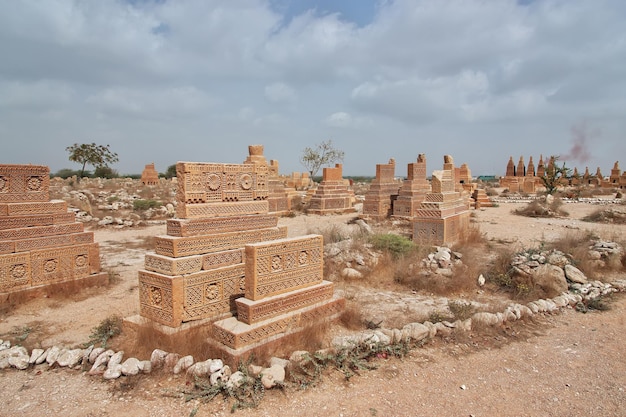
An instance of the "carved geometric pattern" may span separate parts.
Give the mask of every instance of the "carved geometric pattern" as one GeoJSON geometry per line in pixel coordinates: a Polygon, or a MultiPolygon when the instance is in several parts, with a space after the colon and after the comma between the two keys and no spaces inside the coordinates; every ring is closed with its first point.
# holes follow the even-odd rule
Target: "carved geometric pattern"
{"type": "Polygon", "coordinates": [[[30,165],[20,165],[0,164],[0,202],[43,202],[49,200],[49,168],[46,166],[30,165]]]}
{"type": "Polygon", "coordinates": [[[159,323],[174,327],[180,325],[181,319],[179,309],[175,309],[175,300],[181,298],[181,289],[182,277],[177,277],[171,278],[145,271],[139,270],[139,292],[140,312],[141,316],[151,319],[159,323]]]}
{"type": "Polygon", "coordinates": [[[276,227],[278,223],[278,216],[274,215],[249,215],[245,216],[239,216],[219,217],[196,219],[171,219],[167,221],[167,236],[185,237],[246,230],[276,227]]]}
{"type": "Polygon", "coordinates": [[[286,237],[287,231],[285,227],[277,227],[254,230],[249,230],[237,232],[221,233],[212,235],[183,237],[159,236],[155,237],[155,251],[157,254],[171,257],[179,257],[211,253],[226,250],[240,248],[250,243],[278,239],[286,237]]]}
{"type": "Polygon", "coordinates": [[[203,257],[198,255],[178,258],[173,258],[156,254],[149,254],[151,253],[145,255],[145,261],[144,266],[146,270],[157,272],[171,276],[188,274],[198,272],[202,269],[203,257]]]}
{"type": "Polygon", "coordinates": [[[287,293],[271,297],[258,301],[254,301],[243,298],[236,299],[237,307],[237,317],[239,321],[249,324],[259,322],[286,313],[294,311],[333,298],[333,283],[324,280],[322,284],[316,285],[287,293]]]}
{"type": "Polygon", "coordinates": [[[250,325],[239,321],[234,317],[218,321],[213,324],[213,335],[215,340],[232,349],[240,349],[259,344],[266,341],[271,338],[273,339],[279,335],[289,334],[301,330],[305,327],[319,321],[334,317],[343,310],[345,301],[344,299],[333,299],[318,305],[310,306],[295,312],[250,325]]]}
{"type": "Polygon", "coordinates": [[[26,239],[30,238],[57,235],[61,235],[73,233],[81,233],[84,229],[83,223],[74,222],[76,223],[71,223],[56,225],[44,226],[24,227],[12,229],[0,230],[0,241],[5,239],[9,240],[26,239]]]}
{"type": "Polygon", "coordinates": [[[33,286],[62,281],[84,278],[90,275],[90,269],[89,262],[77,262],[78,258],[90,259],[90,245],[76,245],[68,247],[34,250],[30,252],[31,262],[32,284],[33,286]]]}
{"type": "Polygon", "coordinates": [[[233,250],[225,251],[215,253],[207,254],[202,256],[202,269],[208,270],[220,267],[225,266],[243,263],[244,251],[243,249],[237,249],[233,250]]]}
{"type": "Polygon", "coordinates": [[[4,255],[0,256],[0,292],[8,292],[30,286],[31,274],[31,266],[30,255],[27,253],[4,255]]]}
{"type": "Polygon", "coordinates": [[[246,298],[253,300],[259,300],[266,297],[292,291],[299,288],[320,283],[323,277],[322,246],[322,237],[318,235],[309,235],[301,237],[285,239],[269,242],[254,243],[246,246],[246,298]]]}
{"type": "MultiPolygon", "coordinates": [[[[230,164],[179,162],[177,165],[177,177],[178,181],[177,200],[179,204],[191,205],[215,202],[241,202],[254,200],[254,191],[268,192],[266,186],[262,188],[264,184],[256,180],[256,164],[230,164]]],[[[181,212],[177,212],[179,218],[188,218],[181,215],[181,212]]]]}
{"type": "Polygon", "coordinates": [[[243,295],[239,288],[240,284],[246,270],[242,264],[232,266],[205,271],[188,275],[183,277],[183,287],[184,299],[182,300],[183,306],[182,321],[188,321],[216,317],[232,311],[234,306],[233,300],[243,295]]]}
{"type": "Polygon", "coordinates": [[[46,202],[28,202],[0,203],[0,213],[4,213],[5,216],[14,216],[33,215],[42,214],[67,213],[67,203],[62,200],[53,200],[46,202]]]}
{"type": "Polygon", "coordinates": [[[192,204],[179,202],[176,209],[176,214],[178,218],[191,219],[210,217],[227,216],[259,214],[269,213],[269,206],[267,201],[243,201],[221,202],[215,203],[202,203],[192,204]]]}
{"type": "Polygon", "coordinates": [[[35,238],[19,240],[14,241],[16,252],[23,252],[36,249],[40,249],[54,247],[70,246],[84,244],[93,243],[94,239],[94,235],[93,232],[82,232],[84,233],[79,233],[63,235],[40,237],[42,238],[35,238]]]}
{"type": "Polygon", "coordinates": [[[29,215],[25,216],[21,215],[17,216],[8,216],[6,217],[0,216],[0,230],[13,229],[36,226],[43,226],[68,223],[72,223],[75,222],[75,217],[74,213],[68,212],[66,213],[45,214],[35,215],[29,215]]]}

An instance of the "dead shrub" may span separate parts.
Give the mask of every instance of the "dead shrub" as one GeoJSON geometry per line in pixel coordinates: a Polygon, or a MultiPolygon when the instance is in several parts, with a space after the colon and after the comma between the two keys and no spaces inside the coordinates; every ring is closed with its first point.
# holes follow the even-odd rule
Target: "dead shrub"
{"type": "Polygon", "coordinates": [[[524,207],[513,210],[513,213],[519,215],[529,217],[543,217],[547,218],[552,217],[561,217],[570,215],[566,211],[561,208],[562,204],[563,204],[561,199],[555,198],[552,203],[548,204],[544,201],[534,200],[529,203],[524,207]]]}
{"type": "Polygon", "coordinates": [[[626,213],[610,208],[608,209],[598,209],[584,217],[580,219],[588,222],[602,223],[617,224],[626,224],[626,213]]]}
{"type": "Polygon", "coordinates": [[[161,329],[161,325],[152,321],[146,321],[139,324],[134,324],[124,323],[122,332],[112,343],[112,347],[116,350],[123,350],[128,357],[146,358],[150,358],[151,354],[154,349],[161,349],[167,352],[172,352],[180,354],[181,356],[190,355],[197,359],[201,358],[202,360],[210,358],[217,357],[217,352],[208,342],[210,334],[210,325],[192,327],[177,334],[167,334],[161,329]]]}
{"type": "Polygon", "coordinates": [[[448,308],[453,316],[454,320],[460,320],[462,321],[472,317],[472,316],[476,311],[476,307],[472,303],[464,301],[457,300],[453,301],[448,301],[448,308]]]}

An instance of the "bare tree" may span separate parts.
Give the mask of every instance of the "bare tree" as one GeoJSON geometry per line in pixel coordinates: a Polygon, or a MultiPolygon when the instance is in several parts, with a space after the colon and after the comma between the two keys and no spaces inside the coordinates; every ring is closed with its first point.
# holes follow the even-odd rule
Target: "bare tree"
{"type": "Polygon", "coordinates": [[[344,152],[334,147],[330,139],[319,144],[314,148],[306,147],[304,150],[300,160],[303,165],[308,171],[312,180],[316,175],[323,166],[338,162],[342,162],[344,157],[344,152]]]}

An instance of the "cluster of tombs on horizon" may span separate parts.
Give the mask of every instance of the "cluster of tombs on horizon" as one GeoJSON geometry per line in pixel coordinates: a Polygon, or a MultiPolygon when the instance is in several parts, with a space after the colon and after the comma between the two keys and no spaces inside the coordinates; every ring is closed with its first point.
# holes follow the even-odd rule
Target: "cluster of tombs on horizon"
{"type": "MultiPolygon", "coordinates": [[[[261,145],[251,145],[244,163],[177,162],[176,167],[176,217],[167,220],[166,235],[156,236],[154,251],[146,253],[144,267],[138,273],[140,315],[125,319],[126,326],[136,329],[144,325],[157,326],[165,338],[182,337],[198,325],[211,328],[211,344],[232,364],[261,348],[266,348],[318,321],[338,317],[346,301],[335,295],[334,283],[324,280],[323,240],[319,234],[287,238],[287,228],[278,226],[278,216],[291,211],[292,191],[307,187],[308,175],[293,175],[290,182],[280,178],[276,161],[267,162],[261,145]]],[[[109,276],[101,271],[98,246],[92,232],[85,232],[63,200],[50,200],[49,168],[44,165],[0,165],[0,305],[6,305],[59,286],[63,289],[103,284],[109,276]]],[[[471,207],[489,207],[491,203],[485,192],[474,183],[467,163],[457,168],[451,155],[444,155],[442,168],[434,171],[427,177],[426,155],[420,153],[415,162],[407,164],[407,177],[400,182],[395,177],[395,160],[376,165],[376,175],[364,197],[362,216],[376,221],[392,217],[408,219],[414,242],[439,245],[456,242],[468,232],[471,207]]],[[[342,175],[342,164],[323,169],[322,182],[308,189],[308,213],[322,215],[354,212],[355,194],[342,175]]],[[[502,183],[525,191],[539,188],[532,161],[525,168],[522,158],[517,168],[510,163],[502,183]]],[[[145,185],[156,185],[160,181],[153,164],[147,164],[142,177],[145,185]]],[[[608,183],[623,179],[616,164],[608,183]]]]}
{"type": "MultiPolygon", "coordinates": [[[[543,190],[544,185],[543,178],[549,170],[553,168],[556,163],[555,157],[550,157],[545,163],[541,155],[536,169],[531,155],[526,166],[522,155],[520,158],[517,165],[515,165],[512,156],[507,163],[505,176],[499,178],[499,182],[500,186],[508,189],[512,192],[535,193],[543,190]]],[[[622,173],[619,167],[619,161],[615,161],[609,177],[604,177],[599,166],[594,174],[590,173],[588,166],[581,176],[577,167],[574,167],[570,176],[564,176],[559,179],[559,184],[566,187],[568,186],[577,187],[581,186],[594,187],[606,189],[626,189],[626,171],[622,173]]]]}

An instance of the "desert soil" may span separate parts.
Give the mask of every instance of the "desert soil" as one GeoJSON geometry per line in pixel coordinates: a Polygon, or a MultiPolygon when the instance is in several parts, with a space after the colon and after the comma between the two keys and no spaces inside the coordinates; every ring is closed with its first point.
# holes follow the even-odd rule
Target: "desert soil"
{"type": "MultiPolygon", "coordinates": [[[[542,315],[496,328],[431,341],[422,347],[413,349],[405,358],[376,359],[377,370],[364,371],[348,380],[339,371],[327,371],[315,386],[302,391],[292,387],[267,391],[258,408],[236,411],[241,416],[547,416],[626,416],[626,363],[624,349],[626,338],[626,296],[618,295],[612,298],[610,310],[583,314],[568,308],[554,315],[542,315]]],[[[186,402],[175,393],[186,385],[185,376],[157,374],[107,381],[77,371],[41,365],[26,371],[0,370],[0,416],[212,416],[229,415],[231,404],[219,397],[208,403],[186,402]]],[[[116,276],[109,287],[84,290],[78,295],[57,295],[33,300],[4,313],[0,320],[0,338],[13,340],[27,335],[23,343],[30,347],[48,347],[55,344],[71,347],[87,342],[93,327],[112,314],[128,317],[138,313],[137,275],[154,235],[165,234],[165,224],[138,229],[95,229],[96,240],[100,243],[103,268],[116,276]]],[[[489,240],[519,248],[539,245],[566,233],[589,229],[604,239],[624,239],[626,227],[588,223],[579,220],[598,207],[587,204],[567,204],[568,217],[561,219],[534,219],[511,215],[511,211],[524,203],[512,203],[476,211],[474,220],[489,240]]],[[[403,300],[403,307],[435,306],[444,299],[417,294],[385,293],[378,298],[370,296],[361,308],[383,314],[387,307],[393,315],[393,297],[403,300]]],[[[288,226],[290,237],[310,233],[331,223],[347,227],[346,223],[353,215],[323,217],[300,215],[294,218],[281,218],[281,224],[288,226]]]]}

